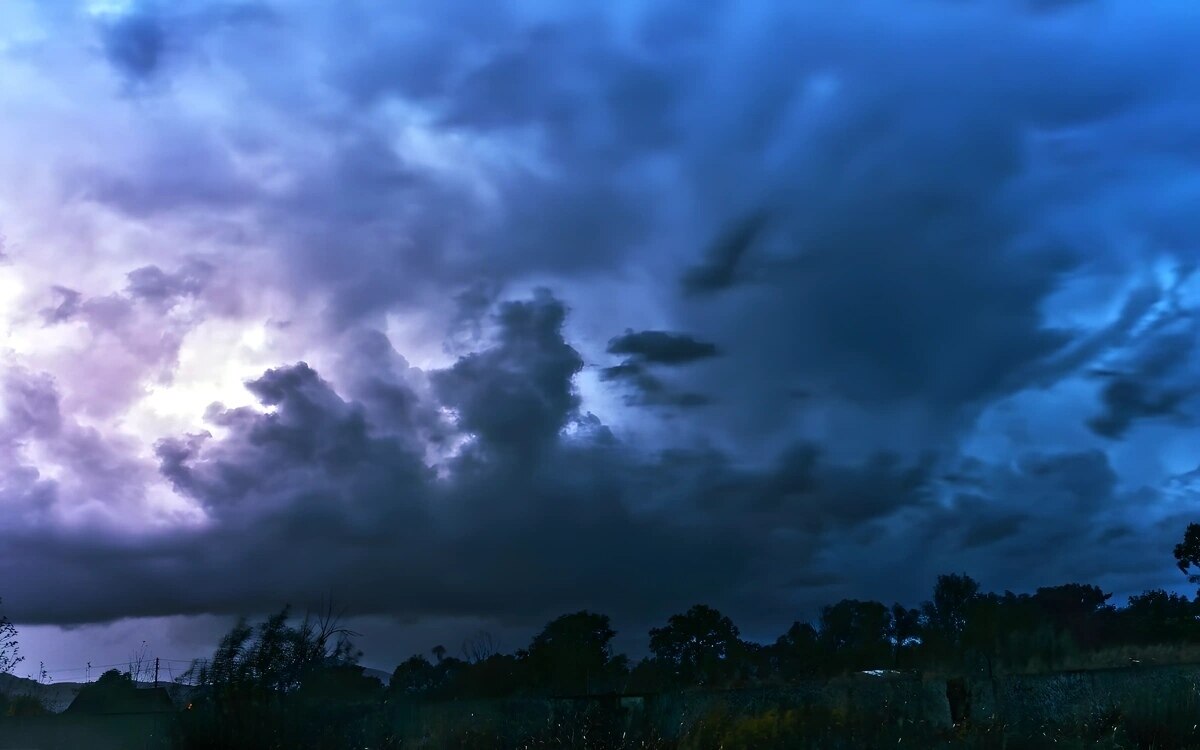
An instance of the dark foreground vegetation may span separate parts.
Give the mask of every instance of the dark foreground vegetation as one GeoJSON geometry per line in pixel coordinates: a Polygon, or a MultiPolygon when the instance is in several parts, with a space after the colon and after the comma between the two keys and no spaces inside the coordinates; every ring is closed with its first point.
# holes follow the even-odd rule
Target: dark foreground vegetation
{"type": "MultiPolygon", "coordinates": [[[[660,748],[676,750],[801,747],[1200,748],[1200,600],[1158,590],[1133,597],[1120,608],[1097,586],[1072,584],[1041,588],[1032,594],[984,593],[970,576],[941,575],[929,600],[915,608],[849,599],[824,607],[816,624],[795,622],[771,644],[744,641],[732,620],[709,606],[695,606],[649,631],[648,656],[635,662],[610,647],[615,634],[607,616],[584,610],[548,622],[523,650],[501,654],[485,633],[466,641],[456,657],[440,646],[398,664],[386,685],[357,666],[359,654],[332,609],[298,622],[285,610],[257,624],[242,622],[224,637],[211,658],[196,663],[174,690],[169,744],[186,750],[306,748],[660,748]]],[[[121,705],[139,690],[128,676],[112,671],[84,689],[74,707],[121,705]]],[[[1200,560],[1200,527],[1193,525],[1175,552],[1180,569],[1189,574],[1200,560]]],[[[0,711],[14,721],[40,713],[29,699],[0,698],[0,711]]],[[[16,632],[7,625],[10,660],[16,632]]]]}
{"type": "MultiPolygon", "coordinates": [[[[941,576],[931,599],[916,610],[848,599],[824,609],[817,627],[798,622],[769,646],[745,642],[730,619],[700,604],[650,632],[650,656],[635,664],[611,651],[612,629],[606,616],[583,611],[553,619],[522,651],[495,654],[486,636],[467,642],[459,659],[438,648],[398,665],[387,687],[358,668],[348,634],[328,624],[290,626],[285,612],[255,626],[240,626],[224,638],[211,661],[196,666],[198,690],[180,719],[180,739],[185,748],[378,748],[401,747],[476,748],[853,748],[904,745],[919,747],[1200,747],[1200,670],[1162,672],[1161,665],[1200,660],[1200,601],[1153,590],[1118,608],[1097,587],[1074,584],[1041,589],[1031,595],[981,593],[969,576],[941,576]],[[1096,708],[1062,704],[1059,716],[1004,716],[996,686],[1013,677],[1117,666],[1149,675],[1134,699],[1096,708]],[[878,701],[870,695],[887,684],[878,701]]],[[[1051,697],[1063,687],[1029,682],[1015,689],[1045,689],[1051,697]]]]}
{"type": "MultiPolygon", "coordinates": [[[[722,748],[825,747],[1200,747],[1200,669],[1171,671],[1161,665],[1200,662],[1200,600],[1158,590],[1133,597],[1121,608],[1096,586],[1071,584],[1038,589],[1034,594],[986,593],[967,575],[941,575],[929,600],[917,608],[848,599],[824,608],[816,625],[796,622],[772,644],[743,641],[734,622],[714,609],[700,604],[649,631],[648,656],[635,664],[610,648],[615,634],[606,615],[583,611],[557,617],[516,653],[499,653],[485,634],[466,642],[457,658],[440,646],[397,665],[387,686],[362,674],[348,633],[329,616],[291,627],[286,611],[256,626],[240,625],[225,637],[211,660],[193,668],[198,689],[178,725],[183,748],[423,747],[466,748],[722,748]],[[1124,669],[1121,677],[1091,677],[1085,694],[1071,670],[1124,669]]],[[[1198,563],[1200,528],[1192,526],[1175,554],[1185,574],[1198,563]]]]}

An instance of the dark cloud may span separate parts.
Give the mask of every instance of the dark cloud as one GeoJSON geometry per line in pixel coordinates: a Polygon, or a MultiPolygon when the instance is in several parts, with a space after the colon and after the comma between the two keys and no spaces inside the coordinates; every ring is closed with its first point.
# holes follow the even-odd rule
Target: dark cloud
{"type": "MultiPolygon", "coordinates": [[[[1105,568],[1104,520],[1119,518],[1122,505],[1128,501],[1119,485],[1118,478],[1105,453],[1096,449],[1053,453],[1028,452],[1009,464],[991,464],[975,460],[960,461],[939,480],[946,487],[948,503],[934,510],[921,523],[927,542],[1008,582],[1005,587],[1036,586],[1036,579],[1088,579],[1118,572],[1105,568]],[[1058,549],[1054,562],[1046,561],[1045,549],[1058,549]]],[[[1119,553],[1131,563],[1142,566],[1141,574],[1156,570],[1152,555],[1124,548],[1119,553]]]]}
{"type": "Polygon", "coordinates": [[[289,523],[301,525],[321,517],[337,525],[329,531],[368,533],[371,513],[388,511],[378,494],[394,492],[401,498],[420,486],[426,471],[418,455],[389,437],[374,438],[369,432],[366,416],[360,405],[345,402],[305,363],[272,370],[246,385],[263,405],[275,408],[266,414],[247,408],[213,411],[209,416],[213,424],[229,431],[230,437],[213,445],[208,434],[161,441],[157,449],[163,474],[181,492],[201,502],[214,515],[249,520],[260,514],[271,515],[285,509],[274,504],[290,504],[289,523]],[[270,464],[272,472],[261,471],[270,464]]]}
{"type": "Polygon", "coordinates": [[[484,452],[531,454],[551,443],[577,410],[580,401],[573,385],[573,377],[583,368],[583,361],[577,352],[562,339],[561,329],[567,312],[564,305],[543,289],[532,302],[504,302],[495,315],[497,342],[492,348],[460,358],[450,369],[433,374],[432,381],[440,399],[455,411],[458,425],[478,441],[475,447],[484,452]]]}
{"type": "Polygon", "coordinates": [[[206,289],[215,273],[215,268],[209,263],[201,261],[192,261],[174,274],[165,272],[157,266],[148,266],[136,269],[128,274],[127,293],[131,298],[159,305],[170,306],[179,298],[197,296],[206,289]]]}
{"type": "MultiPolygon", "coordinates": [[[[935,432],[961,429],[987,402],[1063,378],[1067,353],[1083,355],[1081,331],[1047,321],[1046,303],[1065,286],[1096,272],[1094,243],[1075,242],[1041,222],[1079,197],[1062,183],[1042,178],[1056,168],[1053,158],[1028,150],[1035,133],[1103,129],[1109,121],[1132,115],[1161,84],[1154,76],[1141,91],[1105,58],[1100,76],[1018,31],[1012,40],[1047,66],[1013,63],[1013,77],[1000,83],[980,54],[1009,54],[980,36],[975,52],[935,31],[925,40],[936,49],[918,52],[918,37],[890,36],[889,48],[868,52],[851,33],[831,22],[826,47],[795,59],[795,71],[807,71],[808,87],[781,93],[764,67],[739,112],[759,102],[776,118],[742,171],[725,154],[707,153],[692,162],[699,185],[712,185],[708,216],[723,217],[710,233],[720,238],[684,275],[685,289],[724,293],[694,294],[682,307],[678,325],[726,343],[727,356],[688,383],[701,391],[722,391],[711,419],[739,427],[744,440],[759,440],[765,431],[785,432],[801,419],[779,401],[798,381],[828,400],[848,401],[880,415],[917,406],[920,415],[895,426],[881,415],[874,434],[883,442],[912,429],[935,432]],[[747,205],[731,197],[743,183],[762,195],[747,205]],[[941,64],[949,58],[964,66],[948,73],[941,64]],[[1037,67],[1042,79],[1016,82],[1037,67]],[[1063,98],[1046,76],[1073,92],[1063,98]],[[997,84],[984,95],[979,80],[997,84]],[[957,90],[952,107],[944,97],[957,90]]],[[[719,143],[730,150],[748,149],[748,127],[731,122],[719,143]]],[[[745,45],[759,52],[793,35],[786,25],[745,45]]]]}
{"type": "MultiPolygon", "coordinates": [[[[662,495],[672,489],[656,468],[615,442],[594,418],[578,413],[572,382],[579,360],[559,332],[565,309],[545,293],[527,302],[504,302],[496,311],[494,344],[431,376],[437,393],[458,410],[458,435],[473,438],[443,464],[448,472],[439,477],[405,433],[413,424],[407,411],[367,409],[344,398],[305,363],[271,370],[246,385],[267,410],[213,408],[208,418],[224,437],[203,434],[164,440],[156,448],[162,474],[182,494],[198,502],[209,518],[203,529],[148,535],[130,544],[97,534],[87,544],[68,533],[61,538],[34,535],[56,559],[50,567],[72,604],[41,600],[33,588],[11,594],[10,600],[26,620],[86,621],[139,613],[255,610],[280,597],[297,601],[333,586],[360,612],[483,614],[524,617],[587,600],[605,599],[632,612],[699,595],[701,588],[733,586],[745,565],[746,544],[700,516],[672,521],[685,497],[659,509],[642,494],[662,495]],[[102,575],[114,576],[103,597],[82,593],[102,575]],[[704,583],[687,579],[697,568],[709,572],[704,583]],[[184,588],[170,582],[182,574],[190,582],[184,588]],[[568,421],[580,426],[564,433],[568,421]]],[[[25,569],[35,548],[32,536],[9,564],[25,569]]],[[[701,465],[690,463],[675,470],[697,471],[701,465]]],[[[402,380],[392,380],[394,391],[407,388],[402,380]]]]}
{"type": "Polygon", "coordinates": [[[369,329],[357,329],[347,334],[340,368],[342,390],[372,414],[376,430],[386,429],[388,435],[397,440],[408,441],[409,448],[419,453],[432,446],[440,450],[450,441],[455,429],[440,412],[427,374],[412,366],[395,350],[384,333],[369,329]]]}
{"type": "Polygon", "coordinates": [[[841,575],[834,573],[814,571],[815,572],[796,576],[790,581],[791,585],[800,588],[822,588],[839,584],[844,583],[844,579],[841,575]]]}
{"type": "Polygon", "coordinates": [[[1138,421],[1170,419],[1186,426],[1196,420],[1190,403],[1200,388],[1195,373],[1197,342],[1200,332],[1193,311],[1180,298],[1181,290],[1192,277],[1191,267],[1180,267],[1176,280],[1155,298],[1152,312],[1147,313],[1136,337],[1132,337],[1110,357],[1108,367],[1094,371],[1094,377],[1107,381],[1100,392],[1102,411],[1088,420],[1088,426],[1097,434],[1110,439],[1121,439],[1138,421]]]}
{"type": "MultiPolygon", "coordinates": [[[[131,615],[256,611],[334,590],[359,613],[498,617],[531,624],[547,613],[588,603],[641,621],[698,598],[791,607],[811,546],[846,535],[873,538],[885,520],[932,507],[927,490],[931,467],[880,454],[859,466],[832,463],[814,446],[798,446],[765,468],[744,468],[717,451],[677,451],[653,456],[615,438],[594,416],[580,413],[572,382],[580,360],[562,336],[565,309],[546,292],[526,301],[500,303],[492,319],[491,345],[429,375],[431,392],[371,334],[358,338],[356,362],[376,362],[372,376],[356,385],[372,402],[350,401],[305,363],[274,369],[247,384],[263,409],[213,407],[208,417],[214,432],[161,440],[156,449],[160,472],[178,492],[203,508],[207,520],[196,527],[125,535],[34,527],[7,541],[14,552],[3,564],[6,580],[28,582],[7,593],[6,601],[24,621],[85,622],[131,615]],[[458,447],[430,466],[419,437],[429,393],[458,413],[452,431],[458,447]],[[54,597],[39,582],[55,579],[54,597]]],[[[111,454],[84,429],[52,428],[57,411],[51,382],[36,379],[20,383],[6,422],[13,435],[38,433],[66,452],[81,483],[96,482],[95,492],[110,492],[119,475],[148,478],[118,460],[83,460],[111,454]]],[[[61,481],[24,484],[27,497],[66,490],[61,481]]]]}
{"type": "Polygon", "coordinates": [[[962,543],[964,547],[970,548],[994,544],[1014,536],[1020,532],[1026,519],[1020,513],[1011,515],[980,519],[968,527],[963,534],[962,543]]]}
{"type": "Polygon", "coordinates": [[[545,291],[527,300],[500,302],[488,317],[485,346],[442,370],[415,372],[376,331],[358,331],[341,367],[361,376],[341,390],[305,363],[273,368],[246,384],[260,408],[211,408],[211,432],[162,440],[156,447],[159,475],[204,511],[204,522],[125,534],[103,525],[74,530],[34,521],[79,492],[136,507],[155,476],[98,434],[61,417],[52,380],[27,374],[9,378],[0,428],[0,457],[11,463],[0,493],[27,520],[0,533],[9,553],[0,563],[11,614],[25,622],[89,623],[129,616],[266,611],[289,601],[301,607],[331,591],[356,612],[417,620],[470,617],[529,628],[556,612],[589,605],[631,623],[649,623],[696,600],[715,602],[762,631],[845,594],[919,600],[936,573],[967,567],[1011,587],[1034,586],[1059,577],[1134,585],[1158,580],[1158,553],[1140,543],[1147,531],[1113,536],[1125,498],[1104,452],[1031,453],[1011,464],[928,454],[913,462],[882,451],[860,462],[838,462],[815,444],[801,442],[754,466],[714,448],[651,452],[613,435],[594,415],[583,413],[573,385],[581,360],[563,336],[566,307],[545,291]],[[33,440],[55,451],[70,471],[48,479],[21,460],[16,445],[33,440]],[[431,456],[429,434],[440,431],[442,449],[431,456]]]}
{"type": "Polygon", "coordinates": [[[166,33],[160,18],[154,15],[145,13],[135,13],[122,16],[103,27],[101,34],[105,56],[112,65],[131,80],[150,79],[159,69],[166,51],[166,33]]]}
{"type": "Polygon", "coordinates": [[[909,466],[894,454],[878,453],[859,466],[840,466],[823,459],[819,448],[807,444],[794,447],[781,455],[774,469],[762,478],[762,486],[756,493],[753,507],[762,513],[780,516],[777,521],[764,525],[768,528],[787,528],[789,523],[809,531],[822,531],[860,526],[884,519],[899,511],[920,508],[931,500],[929,474],[932,464],[927,458],[909,466]]]}
{"type": "Polygon", "coordinates": [[[100,24],[99,33],[103,54],[108,63],[131,84],[149,84],[162,75],[171,55],[183,51],[193,44],[198,36],[221,28],[274,21],[276,17],[267,5],[258,2],[164,3],[150,1],[134,3],[131,8],[105,20],[100,24]]]}
{"type": "Polygon", "coordinates": [[[635,361],[628,361],[617,365],[600,369],[599,375],[602,382],[618,383],[628,388],[629,392],[624,395],[624,404],[631,406],[690,408],[705,406],[714,402],[711,397],[700,393],[680,390],[670,385],[657,375],[649,371],[645,364],[635,361]]]}
{"type": "Polygon", "coordinates": [[[719,237],[707,253],[707,257],[703,263],[690,269],[684,274],[682,281],[684,290],[690,293],[709,293],[727,289],[739,281],[738,270],[743,258],[766,228],[767,218],[765,214],[756,214],[736,224],[719,237]]]}
{"type": "Polygon", "coordinates": [[[633,390],[624,400],[630,405],[657,406],[688,408],[708,405],[713,400],[706,395],[673,388],[651,370],[652,366],[675,367],[718,356],[720,352],[714,344],[698,340],[686,334],[652,330],[635,332],[628,329],[625,334],[608,340],[607,352],[627,356],[621,364],[600,369],[601,381],[622,383],[633,390]]]}
{"type": "Polygon", "coordinates": [[[630,405],[690,408],[708,405],[712,402],[711,398],[702,394],[677,390],[668,385],[664,380],[650,371],[644,362],[636,360],[628,360],[620,364],[600,369],[599,374],[601,381],[623,384],[632,390],[625,397],[625,404],[630,405]]]}
{"type": "Polygon", "coordinates": [[[1118,378],[1110,381],[1104,388],[1101,395],[1104,411],[1101,415],[1091,418],[1088,422],[1089,427],[1098,434],[1108,438],[1121,438],[1137,420],[1175,415],[1186,394],[1175,391],[1149,393],[1146,384],[1126,378],[1118,378]]]}
{"type": "MultiPolygon", "coordinates": [[[[776,372],[801,373],[844,396],[866,402],[918,399],[937,409],[938,403],[958,408],[1023,386],[1025,369],[1060,350],[1071,338],[1065,333],[1045,328],[1038,302],[1055,289],[1057,277],[1071,267],[1062,258],[1021,254],[1008,246],[1018,227],[1005,227],[987,214],[988,194],[1012,177],[1015,163],[999,155],[1014,148],[1016,134],[977,132],[965,137],[982,139],[974,144],[915,136],[901,152],[879,157],[878,171],[858,184],[853,176],[829,173],[818,179],[851,181],[843,195],[846,205],[803,209],[795,242],[810,255],[803,267],[770,279],[750,303],[722,306],[722,338],[734,339],[737,331],[756,331],[755,337],[741,337],[738,358],[749,357],[776,372]],[[958,163],[957,149],[981,155],[974,167],[938,174],[920,170],[918,164],[958,163]],[[970,207],[958,196],[978,191],[979,202],[970,207]],[[967,246],[974,248],[970,260],[960,249],[967,246]]],[[[852,127],[838,147],[854,150],[852,127]]]]}
{"type": "Polygon", "coordinates": [[[612,354],[626,355],[640,362],[668,365],[680,365],[711,357],[717,356],[718,350],[714,344],[700,341],[689,335],[684,334],[650,330],[636,332],[628,330],[622,335],[609,340],[607,351],[612,354]]]}
{"type": "Polygon", "coordinates": [[[51,306],[41,310],[40,314],[47,325],[64,322],[74,317],[80,310],[80,304],[82,300],[81,292],[65,287],[55,286],[50,289],[57,301],[51,306]]]}
{"type": "Polygon", "coordinates": [[[688,335],[665,331],[638,331],[626,330],[624,334],[608,340],[608,353],[625,355],[625,360],[618,365],[601,368],[600,375],[602,382],[623,384],[632,390],[625,397],[625,403],[631,406],[643,406],[689,408],[706,406],[713,401],[709,396],[676,388],[651,371],[654,366],[675,367],[718,356],[720,352],[716,345],[688,335]]]}

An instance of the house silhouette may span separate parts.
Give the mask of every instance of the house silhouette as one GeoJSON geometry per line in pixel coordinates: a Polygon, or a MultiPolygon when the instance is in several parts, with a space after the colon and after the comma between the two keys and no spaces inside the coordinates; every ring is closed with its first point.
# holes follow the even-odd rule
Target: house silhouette
{"type": "Polygon", "coordinates": [[[63,713],[68,714],[137,714],[174,712],[176,709],[166,689],[161,687],[139,688],[129,679],[102,679],[96,682],[85,685],[63,713]]]}

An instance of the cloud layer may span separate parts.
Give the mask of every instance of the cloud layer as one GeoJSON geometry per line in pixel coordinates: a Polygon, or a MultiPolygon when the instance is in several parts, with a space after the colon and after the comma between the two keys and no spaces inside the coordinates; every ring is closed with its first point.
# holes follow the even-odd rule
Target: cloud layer
{"type": "Polygon", "coordinates": [[[599,608],[640,623],[703,599],[767,629],[839,596],[921,597],[936,573],[962,569],[1001,589],[1087,578],[1124,593],[1173,581],[1169,553],[1193,501],[1196,346],[1197,75],[1187,53],[1197,20],[1185,5],[1091,2],[857,0],[834,10],[673,3],[429,3],[382,9],[375,3],[149,2],[10,4],[0,11],[0,52],[7,69],[0,134],[0,326],[4,331],[0,433],[0,594],[19,622],[74,624],[142,617],[261,611],[337,590],[358,613],[409,618],[489,618],[522,627],[569,608],[599,608]]]}

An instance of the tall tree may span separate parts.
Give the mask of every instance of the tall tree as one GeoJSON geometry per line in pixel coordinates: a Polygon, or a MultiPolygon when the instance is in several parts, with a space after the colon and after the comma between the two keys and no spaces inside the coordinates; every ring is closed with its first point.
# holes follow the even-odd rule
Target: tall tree
{"type": "Polygon", "coordinates": [[[181,716],[184,749],[220,747],[229,750],[268,748],[322,748],[334,746],[367,746],[372,742],[364,719],[382,686],[377,679],[364,677],[363,669],[355,664],[360,653],[349,642],[353,633],[339,624],[340,614],[330,609],[292,625],[287,608],[254,626],[242,620],[223,637],[211,660],[195,662],[187,675],[198,687],[192,701],[194,709],[181,716]]]}
{"type": "Polygon", "coordinates": [[[897,668],[909,666],[913,652],[920,643],[922,634],[921,610],[913,608],[908,608],[899,603],[894,603],[891,609],[891,623],[890,639],[893,645],[894,661],[897,668]]]}
{"type": "Polygon", "coordinates": [[[851,670],[874,669],[890,666],[893,661],[891,611],[880,602],[845,599],[822,610],[820,620],[820,643],[830,651],[838,667],[851,670]]]}
{"type": "Polygon", "coordinates": [[[962,656],[963,634],[967,627],[972,606],[979,594],[979,584],[967,574],[938,575],[932,599],[923,603],[921,609],[925,627],[924,649],[928,655],[936,659],[958,661],[962,656]]]}
{"type": "Polygon", "coordinates": [[[741,643],[738,629],[731,620],[712,607],[696,604],[683,614],[672,615],[665,626],[650,630],[650,650],[659,662],[671,670],[675,678],[687,684],[710,685],[720,682],[735,671],[736,661],[741,653],[741,643]]]}
{"type": "Polygon", "coordinates": [[[435,685],[438,671],[423,655],[417,654],[403,662],[395,668],[389,682],[389,689],[394,693],[406,696],[416,696],[426,694],[432,690],[435,685]]]}
{"type": "Polygon", "coordinates": [[[1112,596],[1093,585],[1071,583],[1058,586],[1038,588],[1033,598],[1043,611],[1056,631],[1069,635],[1074,644],[1086,648],[1094,648],[1099,645],[1106,619],[1112,609],[1106,602],[1112,596]]]}
{"type": "Polygon", "coordinates": [[[979,593],[979,583],[966,574],[938,575],[932,599],[923,605],[923,612],[931,628],[943,634],[952,642],[957,642],[966,627],[971,604],[979,593]]]}
{"type": "Polygon", "coordinates": [[[813,674],[824,667],[823,655],[818,642],[818,634],[811,624],[797,621],[793,623],[786,633],[779,637],[770,649],[771,666],[778,675],[786,681],[813,674]]]}
{"type": "Polygon", "coordinates": [[[611,641],[615,635],[608,616],[585,611],[561,616],[550,622],[534,638],[527,652],[527,660],[534,678],[540,687],[556,693],[586,694],[607,683],[613,660],[611,641]]]}

